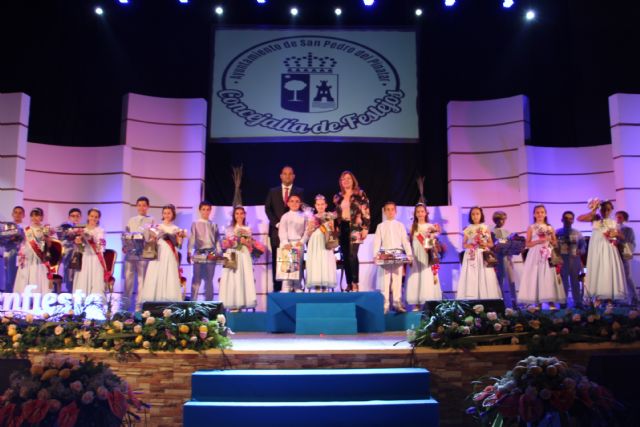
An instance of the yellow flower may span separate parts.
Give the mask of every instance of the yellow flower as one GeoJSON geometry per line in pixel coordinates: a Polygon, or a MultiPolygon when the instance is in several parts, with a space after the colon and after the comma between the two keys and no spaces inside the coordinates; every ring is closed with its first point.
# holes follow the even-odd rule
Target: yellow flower
{"type": "Polygon", "coordinates": [[[48,369],[43,373],[41,377],[41,381],[45,381],[50,379],[58,375],[59,371],[56,369],[48,369]]]}
{"type": "Polygon", "coordinates": [[[71,374],[71,370],[67,368],[66,368],[59,371],[58,376],[63,379],[65,379],[69,378],[71,374]]]}
{"type": "Polygon", "coordinates": [[[110,335],[114,334],[114,330],[112,329],[108,329],[107,332],[107,334],[111,334],[110,335]]]}
{"type": "Polygon", "coordinates": [[[135,343],[139,345],[143,342],[143,336],[141,335],[137,335],[135,339],[135,343]]]}
{"type": "Polygon", "coordinates": [[[189,333],[190,328],[189,327],[188,325],[182,324],[179,328],[179,332],[185,334],[189,333]]]}
{"type": "Polygon", "coordinates": [[[72,344],[72,339],[71,337],[67,337],[65,338],[64,339],[64,344],[68,346],[72,344]]]}
{"type": "Polygon", "coordinates": [[[14,336],[13,334],[12,341],[15,342],[19,342],[22,337],[22,335],[20,334],[15,334],[14,336]]]}
{"type": "Polygon", "coordinates": [[[7,332],[8,337],[9,336],[13,336],[17,334],[16,325],[9,325],[7,332]]]}
{"type": "Polygon", "coordinates": [[[149,334],[151,337],[155,337],[157,334],[157,330],[155,329],[153,329],[149,331],[149,334]]]}
{"type": "Polygon", "coordinates": [[[204,333],[208,332],[208,328],[207,325],[201,325],[199,328],[199,332],[204,333]]]}
{"type": "Polygon", "coordinates": [[[186,347],[187,345],[187,340],[183,339],[180,342],[180,343],[182,347],[186,347]]]}

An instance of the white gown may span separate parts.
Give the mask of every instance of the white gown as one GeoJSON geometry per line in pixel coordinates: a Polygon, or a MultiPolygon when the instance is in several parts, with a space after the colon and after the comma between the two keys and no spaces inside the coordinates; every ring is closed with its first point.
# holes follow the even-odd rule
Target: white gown
{"type": "Polygon", "coordinates": [[[166,240],[162,238],[162,234],[176,234],[180,228],[173,224],[161,224],[156,226],[160,232],[157,250],[158,254],[157,259],[150,261],[145,275],[142,288],[138,299],[140,302],[149,301],[180,301],[183,299],[180,281],[178,261],[174,253],[169,244],[166,240]]]}
{"type": "Polygon", "coordinates": [[[332,249],[326,249],[325,244],[326,241],[324,233],[318,227],[311,235],[307,244],[307,251],[306,266],[307,270],[306,283],[308,287],[325,287],[334,288],[336,285],[336,261],[334,253],[332,249]]]}
{"type": "Polygon", "coordinates": [[[626,300],[627,297],[624,268],[617,247],[611,244],[603,233],[608,229],[616,229],[616,224],[614,220],[607,218],[606,219],[593,221],[593,228],[592,235],[590,240],[587,261],[587,270],[585,282],[585,295],[591,297],[597,297],[602,299],[621,300],[626,300]]]}
{"type": "MultiPolygon", "coordinates": [[[[502,295],[494,268],[488,268],[484,266],[482,249],[477,248],[475,249],[466,249],[464,254],[463,261],[458,284],[456,299],[461,300],[486,299],[501,299],[502,295]]],[[[465,228],[463,240],[464,244],[472,244],[475,237],[479,231],[486,239],[490,239],[490,232],[485,224],[473,224],[465,228]]]]}
{"type": "Polygon", "coordinates": [[[29,227],[29,230],[25,230],[26,239],[21,246],[18,256],[19,267],[17,273],[14,288],[14,293],[22,294],[27,285],[36,285],[36,289],[31,292],[35,293],[45,294],[51,292],[47,276],[48,270],[34,251],[28,241],[35,240],[39,248],[44,251],[45,247],[44,237],[41,227],[29,227]]]}
{"type": "Polygon", "coordinates": [[[412,237],[412,247],[414,258],[413,263],[411,264],[406,286],[406,297],[407,303],[414,305],[423,304],[427,301],[437,301],[442,300],[442,290],[439,282],[435,282],[432,270],[428,263],[428,257],[425,249],[431,248],[431,239],[425,239],[425,245],[424,249],[416,236],[421,233],[424,237],[429,230],[435,227],[429,223],[423,224],[418,224],[418,228],[412,237]]]}
{"type": "MultiPolygon", "coordinates": [[[[97,255],[91,246],[85,240],[82,258],[82,266],[80,271],[75,272],[73,286],[73,291],[82,290],[86,296],[93,294],[103,295],[105,286],[104,277],[104,269],[97,255]]],[[[93,237],[93,241],[96,242],[96,247],[100,252],[104,252],[104,230],[98,226],[92,229],[85,228],[84,233],[93,237]]]]}
{"type": "MultiPolygon", "coordinates": [[[[549,302],[566,303],[566,296],[562,282],[558,283],[555,268],[549,265],[549,259],[551,255],[552,248],[549,242],[530,247],[523,268],[517,299],[518,303],[538,304],[544,302],[549,302]]],[[[538,232],[543,228],[552,228],[544,223],[542,228],[539,224],[534,224],[530,226],[532,237],[532,241],[537,241],[540,239],[538,232]]]]}
{"type": "MultiPolygon", "coordinates": [[[[225,308],[231,309],[252,308],[257,305],[257,300],[252,259],[248,249],[243,245],[240,250],[228,249],[226,252],[235,251],[237,259],[237,267],[235,270],[228,268],[223,268],[222,276],[220,282],[220,286],[219,297],[225,308]]],[[[229,233],[233,233],[240,227],[236,226],[229,233]]],[[[250,233],[249,227],[244,227],[250,233]]]]}

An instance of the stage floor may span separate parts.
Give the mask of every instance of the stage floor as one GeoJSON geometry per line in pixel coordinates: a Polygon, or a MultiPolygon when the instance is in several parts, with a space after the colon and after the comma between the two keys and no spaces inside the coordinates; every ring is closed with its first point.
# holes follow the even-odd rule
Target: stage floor
{"type": "Polygon", "coordinates": [[[354,335],[306,335],[239,332],[231,336],[233,344],[231,351],[235,353],[295,353],[299,354],[331,352],[366,353],[375,352],[396,352],[405,353],[412,348],[403,332],[365,333],[354,335]]]}

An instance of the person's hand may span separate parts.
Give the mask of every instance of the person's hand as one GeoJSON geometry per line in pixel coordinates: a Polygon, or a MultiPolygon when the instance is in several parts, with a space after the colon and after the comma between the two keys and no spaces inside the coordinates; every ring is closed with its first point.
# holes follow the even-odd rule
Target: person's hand
{"type": "Polygon", "coordinates": [[[366,229],[365,229],[360,232],[360,238],[363,242],[365,240],[368,234],[368,230],[366,229]]]}

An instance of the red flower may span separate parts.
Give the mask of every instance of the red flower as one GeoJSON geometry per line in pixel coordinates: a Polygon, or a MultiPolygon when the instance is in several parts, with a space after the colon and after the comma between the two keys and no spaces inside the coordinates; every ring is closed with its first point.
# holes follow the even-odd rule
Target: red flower
{"type": "Polygon", "coordinates": [[[17,406],[13,403],[8,403],[8,404],[0,408],[0,425],[3,425],[5,419],[9,419],[12,417],[16,407],[17,406]]]}
{"type": "Polygon", "coordinates": [[[524,394],[520,397],[519,406],[519,412],[520,416],[524,421],[528,422],[532,422],[537,421],[542,418],[544,411],[544,406],[542,401],[536,397],[534,397],[524,394]]]}
{"type": "Polygon", "coordinates": [[[79,409],[75,401],[69,404],[60,410],[58,418],[58,423],[60,427],[71,427],[75,426],[79,413],[79,409]]]}
{"type": "Polygon", "coordinates": [[[122,419],[127,414],[128,404],[126,396],[118,390],[114,390],[113,392],[109,393],[108,397],[108,401],[111,412],[119,419],[122,419]]]}
{"type": "Polygon", "coordinates": [[[573,390],[566,390],[552,391],[552,396],[550,400],[550,404],[556,409],[560,412],[564,412],[569,410],[572,406],[574,402],[575,398],[575,394],[573,390]]]}
{"type": "Polygon", "coordinates": [[[518,415],[519,409],[519,403],[521,395],[519,392],[514,394],[510,394],[500,401],[498,408],[499,413],[505,418],[514,418],[518,415]]]}
{"type": "Polygon", "coordinates": [[[45,417],[49,409],[50,403],[46,400],[37,399],[33,400],[26,401],[22,406],[22,413],[26,415],[26,422],[33,424],[37,424],[41,422],[45,417]]]}

